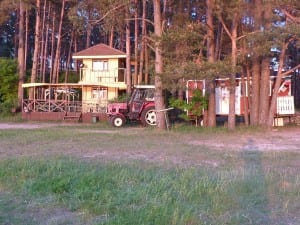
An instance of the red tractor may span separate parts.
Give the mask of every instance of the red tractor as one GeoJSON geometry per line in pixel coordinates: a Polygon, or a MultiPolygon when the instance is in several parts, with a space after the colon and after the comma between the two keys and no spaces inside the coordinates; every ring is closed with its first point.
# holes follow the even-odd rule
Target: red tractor
{"type": "Polygon", "coordinates": [[[156,115],[154,101],[154,85],[137,85],[134,89],[130,99],[128,102],[114,103],[109,103],[107,107],[107,114],[112,125],[116,127],[120,127],[124,125],[128,121],[140,121],[143,126],[156,126],[156,115]]]}

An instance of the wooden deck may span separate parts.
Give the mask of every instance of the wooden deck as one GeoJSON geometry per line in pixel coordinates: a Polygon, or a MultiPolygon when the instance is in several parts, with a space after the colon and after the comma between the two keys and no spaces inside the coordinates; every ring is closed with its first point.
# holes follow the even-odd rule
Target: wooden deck
{"type": "Polygon", "coordinates": [[[23,120],[40,121],[51,121],[80,122],[84,122],[89,123],[97,121],[106,121],[107,119],[106,115],[106,111],[98,111],[92,110],[89,112],[82,112],[82,101],[53,100],[33,99],[35,100],[23,100],[22,117],[23,120]]]}

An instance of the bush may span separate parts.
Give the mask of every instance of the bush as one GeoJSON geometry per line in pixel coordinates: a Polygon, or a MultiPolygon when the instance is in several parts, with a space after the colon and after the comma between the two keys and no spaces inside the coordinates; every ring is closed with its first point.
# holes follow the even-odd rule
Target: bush
{"type": "Polygon", "coordinates": [[[124,102],[128,102],[130,98],[130,96],[129,96],[125,93],[123,94],[118,96],[114,98],[109,100],[109,103],[114,103],[118,102],[120,103],[124,102]]]}
{"type": "Polygon", "coordinates": [[[6,114],[11,113],[12,108],[15,108],[17,105],[17,100],[18,84],[17,65],[16,61],[12,59],[2,58],[0,58],[0,109],[0,113],[2,114],[6,114]]]}
{"type": "Polygon", "coordinates": [[[179,109],[185,112],[187,111],[189,112],[188,115],[185,113],[181,114],[180,117],[186,120],[189,120],[191,115],[194,116],[198,117],[202,116],[203,112],[203,110],[206,110],[208,106],[208,100],[207,96],[203,96],[202,92],[199,90],[197,89],[193,91],[193,95],[189,102],[187,102],[184,100],[177,99],[173,98],[170,99],[170,105],[175,108],[179,109]]]}

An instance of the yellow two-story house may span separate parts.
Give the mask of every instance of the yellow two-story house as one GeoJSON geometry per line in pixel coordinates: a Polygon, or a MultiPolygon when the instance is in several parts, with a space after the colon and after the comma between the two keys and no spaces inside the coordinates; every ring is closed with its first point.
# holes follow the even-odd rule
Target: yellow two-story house
{"type": "Polygon", "coordinates": [[[74,59],[80,62],[80,73],[79,84],[83,85],[82,92],[82,110],[83,112],[104,110],[102,108],[106,108],[108,100],[115,98],[126,90],[126,71],[125,67],[126,63],[126,54],[123,52],[116,49],[110,47],[104,44],[99,44],[79,52],[78,52],[73,55],[73,59],[74,59]]]}

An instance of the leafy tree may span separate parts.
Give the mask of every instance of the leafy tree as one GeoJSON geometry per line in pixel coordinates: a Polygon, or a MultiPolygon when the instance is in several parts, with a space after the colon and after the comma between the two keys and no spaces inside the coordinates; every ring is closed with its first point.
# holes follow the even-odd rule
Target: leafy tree
{"type": "Polygon", "coordinates": [[[0,109],[0,113],[9,113],[11,109],[17,107],[17,96],[18,84],[17,67],[17,63],[15,60],[11,59],[4,58],[0,58],[0,109]]]}

